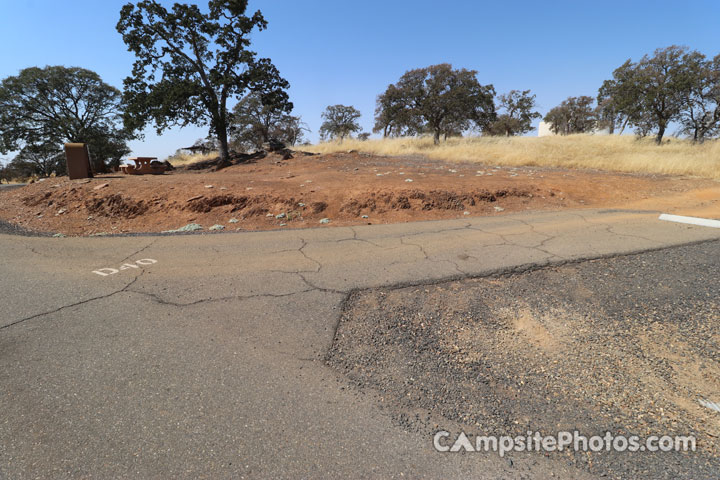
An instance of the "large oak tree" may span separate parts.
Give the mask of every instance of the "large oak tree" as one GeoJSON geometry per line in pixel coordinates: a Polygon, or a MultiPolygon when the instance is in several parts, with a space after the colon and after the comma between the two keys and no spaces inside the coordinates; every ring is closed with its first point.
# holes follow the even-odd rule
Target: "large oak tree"
{"type": "Polygon", "coordinates": [[[599,96],[603,116],[612,115],[624,116],[630,124],[636,127],[637,133],[643,136],[655,131],[657,144],[661,143],[667,129],[673,122],[681,120],[683,111],[688,105],[688,91],[692,89],[693,72],[686,62],[694,56],[686,47],[671,46],[657,50],[651,55],[646,55],[637,62],[627,61],[613,72],[613,79],[605,82],[601,88],[599,96]]]}
{"type": "Polygon", "coordinates": [[[432,133],[435,144],[439,143],[440,137],[458,134],[473,127],[483,129],[496,119],[494,100],[495,91],[492,85],[482,86],[477,79],[477,70],[453,69],[451,64],[440,64],[433,66],[411,70],[405,73],[396,84],[389,86],[385,93],[378,97],[375,131],[383,131],[384,134],[405,132],[409,133],[424,132],[432,133]]]}
{"type": "Polygon", "coordinates": [[[143,0],[135,4],[129,3],[122,8],[117,28],[128,47],[137,57],[131,74],[125,81],[125,98],[128,104],[126,120],[130,125],[139,126],[152,119],[159,133],[170,126],[209,125],[211,134],[218,138],[221,166],[229,164],[228,128],[231,123],[228,102],[252,92],[260,96],[264,105],[289,103],[286,90],[289,86],[269,59],[259,58],[249,48],[251,44],[250,35],[255,30],[265,30],[267,23],[260,11],[246,17],[247,0],[210,0],[206,12],[192,4],[175,3],[171,9],[167,9],[156,0],[143,0]]]}
{"type": "Polygon", "coordinates": [[[31,159],[39,165],[44,165],[36,173],[47,174],[45,167],[52,163],[57,166],[57,154],[62,153],[62,145],[67,142],[88,144],[95,169],[102,171],[106,163],[119,163],[120,158],[128,153],[127,141],[133,137],[122,125],[121,91],[103,82],[97,73],[77,67],[49,66],[42,68],[34,67],[23,69],[18,75],[5,78],[0,84],[0,152],[19,151],[23,160],[31,159]]]}

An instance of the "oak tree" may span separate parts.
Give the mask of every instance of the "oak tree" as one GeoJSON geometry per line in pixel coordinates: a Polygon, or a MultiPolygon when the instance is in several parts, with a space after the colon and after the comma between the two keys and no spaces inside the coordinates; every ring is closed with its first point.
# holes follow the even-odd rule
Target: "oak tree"
{"type": "Polygon", "coordinates": [[[440,64],[407,71],[397,83],[389,86],[385,93],[378,97],[375,130],[385,134],[420,133],[425,132],[433,134],[434,144],[439,143],[441,136],[448,137],[472,128],[485,129],[496,117],[494,102],[495,91],[492,85],[481,85],[477,79],[477,70],[453,69],[451,64],[440,64]]]}
{"type": "Polygon", "coordinates": [[[542,117],[539,112],[535,111],[536,104],[535,100],[536,96],[530,94],[530,90],[518,91],[520,90],[512,90],[506,94],[499,95],[498,100],[498,110],[502,112],[498,115],[496,120],[490,123],[484,131],[485,134],[508,136],[521,135],[533,131],[532,120],[542,117]]]}
{"type": "MultiPolygon", "coordinates": [[[[57,161],[48,159],[61,151],[63,143],[88,143],[94,169],[103,171],[107,163],[119,163],[121,157],[129,153],[127,141],[134,137],[129,130],[123,127],[122,117],[123,107],[119,90],[103,82],[97,73],[77,67],[49,66],[44,68],[32,67],[21,70],[18,75],[5,78],[0,84],[0,152],[20,151],[25,159],[48,157],[40,163],[57,161]]],[[[44,167],[37,173],[43,173],[44,167]]]]}
{"type": "Polygon", "coordinates": [[[292,105],[287,102],[279,104],[264,105],[260,95],[252,93],[242,98],[233,109],[232,123],[230,127],[231,144],[244,150],[255,149],[262,149],[264,145],[272,141],[292,146],[301,141],[303,133],[307,128],[300,118],[289,114],[292,105]]]}
{"type": "Polygon", "coordinates": [[[595,109],[593,108],[594,98],[587,96],[581,96],[579,97],[570,97],[549,111],[544,118],[544,121],[550,124],[550,128],[555,134],[564,135],[582,133],[590,133],[596,128],[596,122],[595,109]]]}
{"type": "Polygon", "coordinates": [[[342,140],[353,133],[362,130],[357,121],[361,116],[361,113],[352,106],[338,105],[327,106],[325,111],[321,114],[323,121],[319,132],[322,140],[333,139],[339,139],[342,143],[342,140]]]}
{"type": "Polygon", "coordinates": [[[624,115],[635,128],[637,133],[642,136],[655,132],[657,144],[661,143],[667,129],[672,122],[679,120],[686,103],[684,92],[687,92],[692,81],[692,74],[685,64],[688,54],[687,47],[672,46],[655,50],[652,56],[646,55],[636,63],[628,60],[614,71],[612,81],[604,83],[605,91],[601,90],[599,97],[609,94],[609,104],[616,114],[624,115]]]}
{"type": "Polygon", "coordinates": [[[228,128],[232,122],[227,103],[234,98],[238,99],[250,92],[259,95],[264,105],[289,105],[286,89],[290,86],[268,58],[257,58],[256,53],[250,50],[252,31],[266,29],[267,23],[260,11],[246,17],[247,0],[209,0],[206,12],[193,4],[176,3],[168,10],[157,0],[142,0],[135,4],[129,3],[122,8],[117,28],[128,48],[137,57],[130,76],[124,80],[125,98],[128,104],[126,120],[130,125],[142,125],[151,120],[159,133],[172,126],[209,125],[211,134],[219,140],[220,166],[229,165],[228,128]]]}
{"type": "Polygon", "coordinates": [[[720,132],[720,55],[716,56],[713,60],[709,60],[701,53],[694,51],[686,54],[683,60],[685,72],[688,77],[681,94],[683,104],[680,112],[679,121],[681,125],[681,131],[691,136],[694,142],[702,142],[707,138],[720,132]]]}

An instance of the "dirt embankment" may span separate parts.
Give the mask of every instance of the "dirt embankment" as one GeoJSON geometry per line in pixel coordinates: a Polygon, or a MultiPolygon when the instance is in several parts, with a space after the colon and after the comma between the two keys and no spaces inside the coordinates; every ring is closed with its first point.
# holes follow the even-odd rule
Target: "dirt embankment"
{"type": "Polygon", "coordinates": [[[89,180],[70,181],[66,178],[53,178],[19,189],[0,193],[0,218],[31,230],[57,232],[73,235],[82,235],[166,231],[196,222],[206,229],[213,225],[222,225],[227,230],[252,230],[317,226],[321,220],[330,225],[372,224],[501,214],[514,211],[617,206],[682,195],[717,186],[713,181],[528,167],[504,168],[489,165],[446,163],[418,157],[391,158],[349,153],[289,158],[282,154],[273,154],[215,172],[208,168],[188,168],[160,176],[136,176],[108,175],[89,180]]]}

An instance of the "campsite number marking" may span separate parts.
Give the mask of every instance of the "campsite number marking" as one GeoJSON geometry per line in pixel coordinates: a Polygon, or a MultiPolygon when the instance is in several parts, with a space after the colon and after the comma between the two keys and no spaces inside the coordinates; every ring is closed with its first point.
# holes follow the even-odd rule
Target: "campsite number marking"
{"type": "Polygon", "coordinates": [[[101,276],[108,276],[113,275],[125,270],[132,269],[138,269],[142,266],[148,266],[157,263],[157,260],[151,259],[141,259],[131,263],[125,263],[118,268],[102,268],[91,272],[101,276]]]}

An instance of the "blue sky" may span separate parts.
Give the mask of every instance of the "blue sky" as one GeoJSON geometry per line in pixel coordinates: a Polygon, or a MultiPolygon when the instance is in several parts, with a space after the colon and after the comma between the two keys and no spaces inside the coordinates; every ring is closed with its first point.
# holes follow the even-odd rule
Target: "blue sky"
{"type": "MultiPolygon", "coordinates": [[[[322,110],[328,105],[340,103],[357,107],[362,113],[361,125],[369,132],[372,128],[376,96],[409,69],[445,62],[478,71],[480,83],[492,83],[499,93],[514,89],[531,89],[537,96],[538,107],[542,114],[570,95],[595,95],[600,83],[628,58],[637,59],[657,48],[673,44],[686,45],[710,56],[720,53],[720,3],[716,0],[697,0],[691,3],[672,1],[534,1],[410,0],[404,1],[250,0],[250,10],[261,10],[270,24],[267,30],[254,34],[254,47],[261,57],[270,57],[291,85],[290,94],[297,114],[311,126],[311,140],[316,140],[322,110]]],[[[78,66],[97,71],[107,82],[120,88],[134,61],[115,29],[119,10],[126,1],[106,0],[0,0],[0,78],[17,74],[20,69],[31,66],[57,65],[78,66]]],[[[204,128],[173,129],[159,137],[150,129],[144,141],[131,144],[135,154],[163,157],[207,134],[204,128]]]]}

